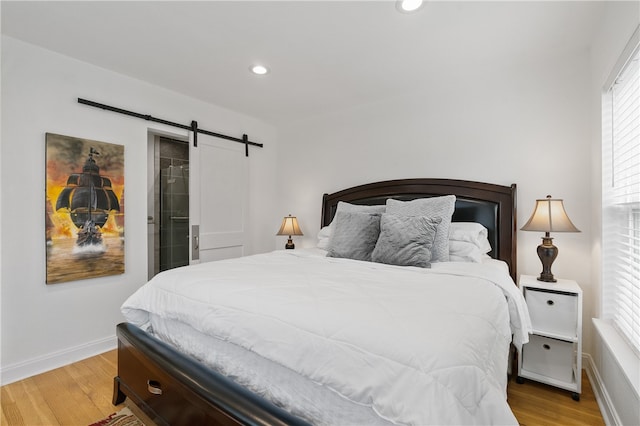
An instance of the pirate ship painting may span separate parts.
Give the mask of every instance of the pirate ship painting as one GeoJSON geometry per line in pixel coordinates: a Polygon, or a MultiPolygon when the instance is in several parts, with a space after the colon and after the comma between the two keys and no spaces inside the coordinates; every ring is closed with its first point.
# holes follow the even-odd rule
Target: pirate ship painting
{"type": "Polygon", "coordinates": [[[46,137],[47,167],[46,215],[45,219],[47,251],[47,284],[116,274],[124,272],[124,146],[47,133],[46,137]]]}

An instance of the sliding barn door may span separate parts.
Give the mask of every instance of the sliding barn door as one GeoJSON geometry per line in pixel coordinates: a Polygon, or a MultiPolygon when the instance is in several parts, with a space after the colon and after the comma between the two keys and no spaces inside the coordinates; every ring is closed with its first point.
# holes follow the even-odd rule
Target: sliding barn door
{"type": "Polygon", "coordinates": [[[190,157],[192,177],[190,190],[191,222],[191,263],[205,262],[243,256],[245,252],[245,239],[247,234],[248,202],[248,160],[245,156],[244,145],[229,141],[199,134],[197,140],[197,148],[193,144],[193,135],[190,142],[190,157]]]}

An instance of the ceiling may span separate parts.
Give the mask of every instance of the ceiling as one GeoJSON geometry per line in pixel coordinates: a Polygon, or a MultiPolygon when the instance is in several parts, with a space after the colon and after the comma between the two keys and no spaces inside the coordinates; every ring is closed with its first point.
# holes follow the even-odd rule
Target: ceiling
{"type": "Polygon", "coordinates": [[[592,1],[487,2],[431,1],[414,14],[397,12],[394,1],[176,1],[86,1],[17,1],[1,1],[2,33],[89,63],[277,124],[409,94],[426,93],[432,85],[444,84],[453,77],[483,67],[496,68],[543,61],[588,48],[602,15],[604,3],[592,1]],[[253,76],[249,71],[250,65],[260,62],[268,66],[272,72],[263,76],[253,76]]]}

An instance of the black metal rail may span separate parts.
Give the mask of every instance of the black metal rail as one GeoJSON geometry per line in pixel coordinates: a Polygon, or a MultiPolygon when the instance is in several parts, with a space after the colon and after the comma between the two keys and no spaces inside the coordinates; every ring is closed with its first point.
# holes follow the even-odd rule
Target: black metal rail
{"type": "Polygon", "coordinates": [[[183,129],[194,132],[194,146],[197,146],[197,135],[198,133],[244,144],[245,146],[245,155],[248,156],[248,149],[249,145],[262,148],[264,144],[250,141],[245,133],[242,138],[238,138],[198,128],[197,121],[192,121],[190,125],[186,125],[158,118],[152,116],[131,111],[88,100],[80,98],[78,98],[78,103],[134,117],[183,129]]]}

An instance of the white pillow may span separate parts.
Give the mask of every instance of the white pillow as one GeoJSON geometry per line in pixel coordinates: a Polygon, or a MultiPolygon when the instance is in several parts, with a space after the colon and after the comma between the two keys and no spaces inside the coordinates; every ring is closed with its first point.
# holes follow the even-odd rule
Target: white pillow
{"type": "Polygon", "coordinates": [[[488,230],[481,224],[473,222],[452,222],[450,226],[449,237],[449,241],[459,241],[472,243],[480,250],[481,254],[489,253],[492,249],[492,248],[488,240],[488,230]]]}
{"type": "Polygon", "coordinates": [[[330,239],[333,232],[333,228],[330,226],[326,226],[321,228],[317,235],[318,242],[317,243],[317,247],[324,250],[328,250],[329,244],[330,239]]]}
{"type": "Polygon", "coordinates": [[[462,241],[450,240],[449,243],[449,261],[456,262],[466,262],[481,263],[484,255],[478,247],[474,243],[462,241]]]}

